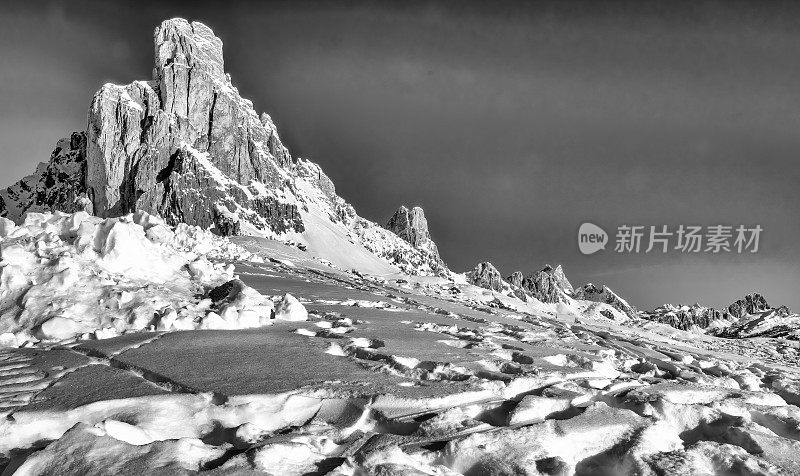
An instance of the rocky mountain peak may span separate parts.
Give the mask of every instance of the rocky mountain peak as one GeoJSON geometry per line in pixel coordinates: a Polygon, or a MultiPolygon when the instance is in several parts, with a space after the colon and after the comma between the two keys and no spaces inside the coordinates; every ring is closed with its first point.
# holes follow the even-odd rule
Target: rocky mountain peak
{"type": "Polygon", "coordinates": [[[243,99],[225,74],[221,40],[204,24],[171,18],[155,29],[154,42],[155,52],[153,82],[137,81],[125,86],[106,84],[95,96],[89,111],[87,137],[87,190],[97,215],[115,216],[139,209],[164,216],[170,223],[185,222],[236,234],[243,222],[256,229],[279,234],[290,230],[302,232],[304,227],[289,180],[293,173],[288,153],[279,141],[273,125],[262,122],[248,100],[243,99]]]}
{"type": "Polygon", "coordinates": [[[155,52],[154,78],[161,79],[176,73],[179,69],[190,69],[194,72],[200,72],[218,80],[222,80],[224,76],[223,44],[210,28],[199,22],[189,22],[181,17],[166,20],[156,29],[154,34],[155,52]]]}
{"type": "Polygon", "coordinates": [[[498,270],[489,262],[481,262],[476,265],[474,269],[466,273],[467,282],[471,284],[498,292],[503,290],[503,280],[498,270]]]}
{"type": "Polygon", "coordinates": [[[552,274],[561,289],[568,294],[572,294],[574,292],[574,288],[567,278],[565,274],[561,265],[558,265],[553,269],[552,274]]]}
{"type": "MultiPolygon", "coordinates": [[[[521,284],[522,289],[529,293],[538,300],[545,303],[549,303],[568,302],[568,297],[562,282],[556,274],[554,269],[550,265],[546,265],[542,269],[524,278],[521,284]]],[[[565,281],[566,279],[561,270],[561,276],[565,281]]]]}
{"type": "Polygon", "coordinates": [[[749,314],[754,314],[766,311],[772,309],[764,297],[758,293],[752,293],[734,302],[727,307],[727,311],[732,317],[737,319],[749,314]]]}
{"type": "Polygon", "coordinates": [[[516,271],[506,278],[506,281],[511,285],[515,287],[521,287],[524,277],[523,273],[519,271],[516,271]]]}
{"type": "Polygon", "coordinates": [[[180,18],[165,20],[155,31],[154,37],[155,49],[155,62],[153,72],[153,79],[157,84],[163,110],[189,120],[189,124],[200,134],[204,128],[203,121],[213,120],[213,102],[220,88],[230,87],[230,81],[224,73],[223,46],[222,41],[216,37],[211,29],[199,22],[189,22],[180,18]]]}
{"type": "Polygon", "coordinates": [[[356,246],[354,258],[337,254],[334,259],[361,264],[377,256],[409,274],[449,274],[429,233],[422,208],[399,209],[390,231],[356,215],[354,208],[337,195],[333,184],[316,163],[293,158],[280,139],[276,127],[269,114],[255,112],[252,102],[242,97],[224,70],[223,43],[206,25],[178,18],[167,20],[155,29],[153,78],[124,85],[106,84],[94,95],[88,112],[87,129],[60,141],[49,162],[41,164],[35,173],[0,191],[0,216],[20,222],[27,211],[88,211],[100,217],[118,217],[138,210],[163,217],[168,225],[187,224],[209,229],[223,235],[243,234],[327,244],[320,252],[324,255],[337,247],[356,246]],[[374,256],[362,259],[361,250],[374,256]]]}
{"type": "Polygon", "coordinates": [[[722,335],[734,335],[741,330],[741,326],[734,325],[729,329],[733,322],[748,316],[770,312],[776,316],[782,317],[791,316],[791,312],[785,305],[774,309],[769,305],[764,296],[758,293],[751,293],[736,301],[721,310],[710,307],[705,307],[696,302],[693,306],[665,304],[643,315],[646,319],[663,323],[682,330],[687,330],[693,328],[704,329],[708,330],[712,326],[716,326],[715,332],[722,332],[722,335]],[[726,330],[719,331],[719,326],[726,330]]]}
{"type": "Polygon", "coordinates": [[[632,318],[639,318],[639,311],[605,285],[599,286],[588,283],[574,290],[573,297],[576,299],[605,303],[626,314],[632,318]]]}
{"type": "Polygon", "coordinates": [[[385,227],[415,247],[421,247],[427,245],[431,240],[427,222],[422,208],[417,206],[410,209],[403,205],[392,215],[385,227]]]}
{"type": "Polygon", "coordinates": [[[404,205],[401,205],[388,221],[385,228],[422,254],[424,258],[438,274],[450,272],[439,256],[438,248],[432,239],[428,229],[428,224],[423,209],[417,205],[410,209],[404,205]]]}

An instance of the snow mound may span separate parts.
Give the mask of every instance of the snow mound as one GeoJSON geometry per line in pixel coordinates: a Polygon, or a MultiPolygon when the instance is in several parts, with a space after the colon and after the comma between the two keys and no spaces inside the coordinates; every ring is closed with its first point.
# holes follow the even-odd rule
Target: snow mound
{"type": "MultiPolygon", "coordinates": [[[[8,219],[0,218],[0,343],[14,347],[40,340],[61,340],[77,337],[109,337],[133,330],[162,330],[202,328],[213,302],[194,297],[233,279],[234,266],[219,262],[237,260],[264,261],[259,257],[228,241],[198,227],[181,224],[173,228],[167,225],[159,217],[140,212],[116,218],[102,219],[82,211],[75,213],[28,213],[19,227],[8,219]]],[[[243,286],[216,309],[231,328],[264,326],[272,316],[272,302],[251,288],[243,286]]]]}
{"type": "Polygon", "coordinates": [[[277,305],[275,315],[276,319],[288,321],[304,321],[308,320],[308,314],[304,305],[298,301],[295,297],[288,293],[286,293],[277,305]]]}

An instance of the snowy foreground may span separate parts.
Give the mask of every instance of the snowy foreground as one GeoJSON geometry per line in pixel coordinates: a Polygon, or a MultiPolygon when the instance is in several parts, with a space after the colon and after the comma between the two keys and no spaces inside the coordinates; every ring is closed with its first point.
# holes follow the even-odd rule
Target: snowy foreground
{"type": "Polygon", "coordinates": [[[796,342],[773,339],[725,339],[682,331],[656,323],[613,320],[576,306],[531,304],[492,291],[442,279],[393,275],[378,277],[342,270],[297,248],[268,240],[217,237],[192,226],[168,227],[157,218],[141,213],[115,219],[58,214],[29,214],[22,227],[0,219],[3,258],[0,285],[0,318],[4,331],[0,353],[0,461],[4,475],[209,474],[562,475],[800,474],[800,391],[796,342]]]}

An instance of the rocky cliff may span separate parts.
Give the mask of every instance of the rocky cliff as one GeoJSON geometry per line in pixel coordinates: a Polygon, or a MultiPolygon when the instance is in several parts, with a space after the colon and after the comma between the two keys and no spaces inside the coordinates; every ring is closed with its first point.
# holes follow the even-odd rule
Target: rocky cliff
{"type": "Polygon", "coordinates": [[[177,19],[164,22],[154,33],[155,61],[152,81],[137,81],[125,86],[106,84],[95,96],[89,109],[87,132],[87,193],[98,216],[116,216],[138,209],[159,214],[172,223],[184,222],[217,229],[224,233],[235,233],[241,220],[260,230],[279,234],[291,230],[301,233],[304,229],[291,179],[293,161],[267,116],[258,117],[250,102],[241,97],[224,70],[221,40],[207,27],[200,23],[177,19]]]}
{"type": "Polygon", "coordinates": [[[549,304],[570,302],[570,295],[574,289],[566,277],[560,265],[554,268],[547,264],[542,269],[525,277],[522,272],[516,271],[504,280],[494,266],[488,262],[481,262],[473,269],[465,274],[467,281],[472,284],[488,289],[513,295],[524,301],[534,299],[549,304]]]}
{"type": "Polygon", "coordinates": [[[249,100],[242,98],[225,70],[222,41],[204,24],[177,18],[162,22],[154,34],[154,63],[152,79],[123,85],[106,84],[96,93],[89,107],[87,129],[60,141],[49,162],[40,165],[36,172],[0,193],[0,214],[19,222],[25,211],[42,210],[74,211],[82,208],[102,217],[116,217],[138,210],[160,215],[170,224],[185,223],[211,229],[222,235],[243,234],[321,243],[333,249],[339,241],[357,244],[411,274],[449,274],[430,237],[421,208],[409,211],[405,236],[400,237],[361,217],[335,191],[334,185],[317,164],[293,157],[281,142],[275,125],[267,114],[258,115],[249,100]]]}
{"type": "Polygon", "coordinates": [[[703,330],[708,333],[731,338],[741,338],[762,336],[769,337],[786,337],[796,339],[796,327],[787,324],[799,322],[800,318],[785,306],[774,308],[770,306],[764,296],[758,293],[753,293],[743,297],[721,310],[696,304],[678,306],[666,304],[646,313],[642,313],[643,318],[668,325],[683,330],[703,330]]]}
{"type": "Polygon", "coordinates": [[[474,269],[465,274],[468,283],[487,289],[500,292],[504,289],[504,284],[501,276],[498,270],[489,262],[482,262],[477,264],[474,269]]]}
{"type": "Polygon", "coordinates": [[[35,173],[24,178],[7,188],[0,190],[0,217],[6,217],[19,223],[27,211],[36,212],[56,209],[70,213],[81,210],[92,211],[91,202],[87,199],[85,182],[87,169],[86,152],[86,135],[82,132],[75,132],[70,137],[59,140],[48,162],[39,164],[35,173]]]}
{"type": "Polygon", "coordinates": [[[566,279],[560,266],[556,269],[560,271],[560,275],[556,273],[556,270],[549,265],[545,265],[542,269],[524,278],[521,284],[521,288],[535,298],[545,303],[550,303],[567,302],[568,298],[564,283],[566,282],[571,292],[572,287],[566,279]]]}
{"type": "Polygon", "coordinates": [[[649,320],[662,323],[681,330],[689,330],[694,328],[701,329],[706,329],[716,321],[726,320],[730,317],[725,313],[716,309],[695,304],[691,306],[686,305],[680,306],[666,304],[647,313],[643,313],[643,317],[649,320]]]}
{"type": "MultiPolygon", "coordinates": [[[[431,237],[423,209],[417,206],[410,209],[403,205],[390,218],[385,228],[412,246],[436,274],[444,275],[450,272],[440,257],[437,246],[431,237]]],[[[402,261],[404,257],[398,256],[394,261],[402,261]]]]}

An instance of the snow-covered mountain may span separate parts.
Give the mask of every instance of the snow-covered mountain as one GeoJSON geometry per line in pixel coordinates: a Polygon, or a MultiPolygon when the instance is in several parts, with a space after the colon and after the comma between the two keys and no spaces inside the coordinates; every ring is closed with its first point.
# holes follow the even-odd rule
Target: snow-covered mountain
{"type": "Polygon", "coordinates": [[[639,312],[635,307],[631,305],[624,299],[605,285],[599,286],[588,283],[572,292],[575,299],[604,303],[607,304],[634,319],[639,318],[639,312]]]}
{"type": "MultiPolygon", "coordinates": [[[[100,217],[118,217],[139,210],[163,217],[169,225],[184,223],[210,229],[221,235],[248,235],[282,239],[307,246],[313,254],[336,248],[328,259],[343,267],[390,273],[393,269],[412,274],[449,274],[428,232],[410,240],[408,236],[399,236],[357,215],[352,206],[336,194],[334,185],[316,163],[293,157],[281,141],[274,123],[267,114],[257,115],[250,100],[242,98],[224,67],[222,41],[204,24],[173,18],[162,23],[155,31],[153,79],[122,85],[106,84],[96,93],[89,108],[87,129],[59,142],[48,163],[41,164],[34,173],[0,192],[0,214],[20,224],[26,211],[86,211],[100,217]]],[[[415,208],[410,215],[425,223],[421,209],[415,208]]]]}
{"type": "Polygon", "coordinates": [[[705,329],[715,325],[719,325],[729,317],[722,312],[713,308],[702,306],[700,304],[686,305],[679,305],[665,304],[647,313],[641,315],[646,319],[666,324],[672,327],[683,330],[700,329],[705,329]]]}
{"type": "Polygon", "coordinates": [[[760,293],[752,293],[738,300],[721,310],[696,304],[691,306],[666,304],[641,315],[645,319],[666,324],[681,330],[693,330],[728,338],[773,337],[779,337],[794,340],[800,340],[800,315],[793,313],[785,305],[773,308],[760,293]]]}
{"type": "Polygon", "coordinates": [[[554,268],[548,264],[541,269],[526,276],[518,270],[503,280],[499,271],[489,262],[481,262],[465,274],[466,281],[471,284],[510,297],[514,297],[526,303],[540,304],[550,308],[556,313],[565,312],[592,318],[602,318],[617,321],[625,321],[638,319],[638,311],[606,286],[599,287],[589,284],[575,289],[566,276],[560,264],[554,268]]]}
{"type": "Polygon", "coordinates": [[[102,87],[91,104],[88,129],[59,141],[49,161],[0,195],[0,473],[20,475],[154,474],[383,475],[580,475],[799,474],[800,341],[800,316],[753,293],[723,309],[667,305],[643,314],[605,285],[572,286],[560,264],[504,277],[489,261],[463,274],[451,273],[439,255],[422,208],[401,206],[383,227],[358,216],[316,164],[293,157],[281,143],[273,122],[240,96],[223,70],[221,41],[204,25],[174,18],[156,29],[154,80],[102,87]]]}

